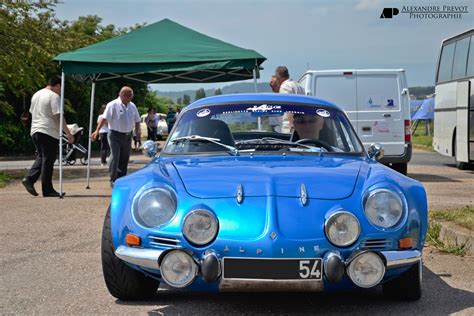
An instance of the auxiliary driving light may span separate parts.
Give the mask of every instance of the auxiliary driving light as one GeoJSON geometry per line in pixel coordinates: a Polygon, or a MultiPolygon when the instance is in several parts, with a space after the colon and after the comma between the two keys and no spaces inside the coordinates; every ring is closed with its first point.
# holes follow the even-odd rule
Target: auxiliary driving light
{"type": "Polygon", "coordinates": [[[378,284],[382,279],[385,273],[385,267],[384,263],[380,257],[376,254],[372,252],[365,252],[356,256],[350,263],[348,269],[348,274],[351,280],[358,286],[364,288],[369,288],[374,286],[378,284]]]}
{"type": "Polygon", "coordinates": [[[182,251],[178,250],[172,250],[166,254],[161,262],[160,267],[161,275],[165,282],[172,287],[181,288],[185,287],[192,283],[197,274],[198,268],[192,257],[188,254],[182,251]]]}

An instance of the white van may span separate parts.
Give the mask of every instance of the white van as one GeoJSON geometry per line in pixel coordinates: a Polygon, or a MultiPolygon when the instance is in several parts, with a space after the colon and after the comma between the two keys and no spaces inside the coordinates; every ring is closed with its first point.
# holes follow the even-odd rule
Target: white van
{"type": "Polygon", "coordinates": [[[344,109],[366,149],[373,143],[380,143],[385,151],[385,155],[380,161],[403,174],[407,175],[407,164],[411,158],[412,153],[410,123],[410,103],[405,71],[401,69],[365,69],[361,70],[310,70],[303,74],[299,82],[305,89],[307,95],[311,95],[333,103],[344,109]]]}

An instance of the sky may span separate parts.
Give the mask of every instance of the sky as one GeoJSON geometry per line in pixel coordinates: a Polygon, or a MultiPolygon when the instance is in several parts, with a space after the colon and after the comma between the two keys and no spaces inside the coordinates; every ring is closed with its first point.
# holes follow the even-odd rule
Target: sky
{"type": "MultiPolygon", "coordinates": [[[[253,49],[268,59],[262,65],[264,69],[258,82],[268,82],[276,67],[283,64],[288,67],[291,78],[298,80],[306,70],[384,68],[405,69],[409,87],[433,85],[441,40],[474,27],[474,2],[470,0],[399,1],[373,0],[168,0],[63,0],[56,7],[56,16],[62,20],[75,21],[79,16],[96,15],[102,18],[102,25],[113,24],[122,28],[145,23],[150,24],[167,18],[194,30],[243,48],[253,49]],[[444,11],[456,9],[442,6],[467,6],[459,19],[411,18],[409,13],[402,13],[404,5],[411,12],[427,5],[440,7],[427,9],[444,11]],[[399,13],[391,18],[380,19],[383,8],[398,8],[399,13]]],[[[151,86],[161,91],[173,91],[216,88],[231,84],[227,82],[215,84],[164,84],[151,86]]]]}

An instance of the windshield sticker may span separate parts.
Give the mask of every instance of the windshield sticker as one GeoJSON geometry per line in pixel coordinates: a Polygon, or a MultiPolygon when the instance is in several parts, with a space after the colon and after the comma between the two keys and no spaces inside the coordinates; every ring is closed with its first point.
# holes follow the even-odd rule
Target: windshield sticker
{"type": "Polygon", "coordinates": [[[199,111],[198,111],[196,115],[199,117],[203,117],[207,116],[211,113],[210,109],[203,109],[199,111]]]}
{"type": "Polygon", "coordinates": [[[322,117],[326,118],[330,116],[330,115],[329,111],[328,111],[324,109],[318,109],[316,112],[316,114],[322,117]]]}
{"type": "Polygon", "coordinates": [[[255,105],[246,109],[247,111],[256,112],[266,112],[276,110],[281,111],[281,106],[277,105],[271,105],[263,104],[259,106],[255,105]]]}

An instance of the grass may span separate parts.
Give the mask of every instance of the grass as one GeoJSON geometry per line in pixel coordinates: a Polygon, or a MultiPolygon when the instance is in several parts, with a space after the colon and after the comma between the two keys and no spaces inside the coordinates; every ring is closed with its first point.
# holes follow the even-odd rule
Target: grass
{"type": "Polygon", "coordinates": [[[471,230],[472,232],[474,229],[474,206],[464,206],[466,207],[454,209],[448,209],[432,212],[429,215],[430,218],[428,227],[427,242],[432,246],[443,252],[463,256],[465,255],[468,249],[467,241],[461,244],[456,240],[445,239],[443,242],[440,238],[441,225],[435,221],[438,220],[442,220],[449,221],[471,230]]]}
{"type": "Polygon", "coordinates": [[[436,211],[430,213],[430,219],[444,220],[453,222],[458,225],[474,231],[474,206],[464,206],[466,207],[455,209],[448,209],[436,211]]]}
{"type": "Polygon", "coordinates": [[[8,183],[11,179],[9,175],[4,172],[0,171],[0,188],[4,188],[8,183]]]}
{"type": "MultiPolygon", "coordinates": [[[[433,131],[431,131],[431,135],[426,135],[426,123],[422,120],[418,125],[418,126],[415,132],[412,136],[412,143],[414,148],[422,149],[427,150],[433,151],[432,144],[432,139],[433,131]]],[[[433,123],[432,122],[431,125],[431,129],[433,125],[433,123]]]]}

